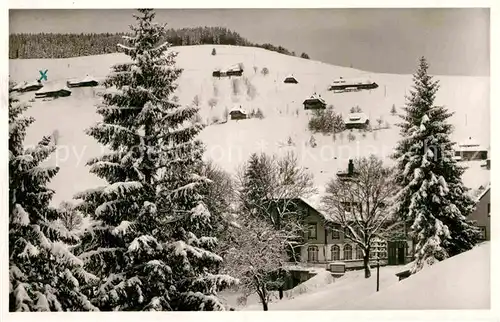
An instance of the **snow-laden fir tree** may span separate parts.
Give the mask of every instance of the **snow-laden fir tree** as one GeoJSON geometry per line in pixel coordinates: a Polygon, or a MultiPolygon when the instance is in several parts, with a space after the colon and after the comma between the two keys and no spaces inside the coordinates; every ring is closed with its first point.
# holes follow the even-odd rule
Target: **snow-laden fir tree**
{"type": "Polygon", "coordinates": [[[466,219],[474,207],[474,202],[468,194],[468,189],[463,185],[461,177],[465,169],[454,160],[453,142],[449,139],[453,128],[447,121],[452,114],[445,107],[434,105],[435,95],[439,88],[439,83],[427,74],[428,66],[426,59],[422,57],[417,71],[414,75],[414,85],[407,100],[399,127],[402,138],[397,145],[394,157],[397,162],[398,173],[396,179],[401,190],[397,197],[397,212],[403,220],[411,224],[410,235],[416,239],[415,256],[416,261],[412,271],[416,272],[424,266],[470,249],[476,244],[478,230],[466,219]]]}
{"type": "Polygon", "coordinates": [[[87,311],[96,309],[82,292],[81,287],[92,284],[97,278],[83,269],[83,262],[68,250],[68,246],[64,242],[69,237],[54,224],[58,217],[58,212],[49,206],[54,191],[48,188],[47,184],[58,172],[58,167],[42,167],[41,163],[47,159],[56,148],[49,137],[43,137],[35,146],[27,148],[24,144],[27,128],[35,120],[22,114],[29,106],[20,104],[14,93],[9,95],[9,288],[9,311],[87,311]]]}
{"type": "Polygon", "coordinates": [[[85,260],[87,267],[100,277],[101,283],[91,294],[96,305],[102,310],[222,310],[223,306],[216,292],[234,281],[230,276],[216,274],[223,259],[213,252],[218,241],[211,234],[212,216],[203,202],[200,192],[211,181],[201,176],[203,144],[194,138],[202,129],[202,125],[195,121],[198,108],[178,105],[172,96],[181,70],[175,67],[176,53],[169,51],[169,43],[158,44],[165,35],[165,28],[153,22],[154,12],[150,9],[140,9],[136,26],[131,26],[134,36],[124,38],[128,45],[118,45],[132,60],[128,63],[115,65],[105,82],[108,91],[103,96],[103,104],[97,109],[103,120],[88,130],[88,134],[112,151],[87,162],[91,172],[107,181],[107,185],[77,194],[76,198],[83,200],[78,208],[93,217],[96,222],[84,237],[80,249],[80,257],[85,260]]]}

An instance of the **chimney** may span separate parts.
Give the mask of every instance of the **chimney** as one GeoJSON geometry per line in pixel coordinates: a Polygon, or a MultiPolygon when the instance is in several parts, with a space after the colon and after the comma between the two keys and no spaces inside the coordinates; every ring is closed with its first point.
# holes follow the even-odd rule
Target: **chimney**
{"type": "Polygon", "coordinates": [[[349,159],[348,168],[348,175],[350,176],[354,174],[354,167],[353,160],[351,159],[349,159]]]}

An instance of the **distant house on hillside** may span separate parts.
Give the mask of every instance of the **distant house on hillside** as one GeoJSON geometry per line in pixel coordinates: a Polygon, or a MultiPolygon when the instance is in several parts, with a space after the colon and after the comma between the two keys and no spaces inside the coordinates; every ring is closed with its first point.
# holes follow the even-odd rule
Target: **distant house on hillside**
{"type": "Polygon", "coordinates": [[[303,105],[304,105],[304,109],[308,110],[309,109],[326,109],[326,101],[320,96],[322,95],[318,95],[315,93],[310,97],[304,100],[303,105]]]}
{"type": "Polygon", "coordinates": [[[62,97],[66,97],[71,95],[71,91],[65,86],[61,85],[54,85],[52,86],[48,86],[35,92],[35,98],[44,98],[51,97],[55,98],[62,97]]]}
{"type": "Polygon", "coordinates": [[[476,197],[476,207],[474,211],[468,216],[468,219],[474,221],[476,226],[480,229],[481,235],[481,240],[490,240],[491,236],[490,223],[490,213],[491,209],[490,196],[490,183],[480,189],[479,193],[476,197]]]}
{"type": "Polygon", "coordinates": [[[69,81],[67,82],[67,86],[68,88],[81,87],[93,87],[98,85],[98,81],[94,78],[88,75],[86,77],[80,80],[69,81]]]}
{"type": "Polygon", "coordinates": [[[345,121],[344,121],[346,130],[347,129],[364,129],[368,127],[369,125],[369,120],[365,113],[351,113],[351,115],[350,113],[345,121]]]}
{"type": "Polygon", "coordinates": [[[284,80],[284,83],[291,84],[297,84],[298,82],[294,76],[292,75],[287,76],[284,80]]]}
{"type": "Polygon", "coordinates": [[[248,113],[243,109],[239,106],[232,109],[229,113],[231,120],[236,120],[247,119],[248,113]]]}
{"type": "Polygon", "coordinates": [[[29,82],[25,82],[18,84],[11,89],[10,92],[24,92],[35,91],[40,89],[44,86],[41,82],[41,80],[36,80],[38,81],[29,82]]]}
{"type": "Polygon", "coordinates": [[[225,77],[238,76],[242,76],[243,72],[243,69],[241,64],[236,64],[224,69],[217,69],[213,71],[212,76],[215,77],[225,77]]]}
{"type": "Polygon", "coordinates": [[[341,76],[339,79],[335,79],[330,86],[328,90],[335,91],[347,91],[354,90],[373,89],[378,88],[378,84],[370,80],[371,79],[359,78],[345,79],[341,76]]]}
{"type": "Polygon", "coordinates": [[[486,160],[488,157],[488,150],[470,137],[468,141],[458,144],[458,148],[455,151],[455,158],[462,161],[481,160],[486,160]]]}

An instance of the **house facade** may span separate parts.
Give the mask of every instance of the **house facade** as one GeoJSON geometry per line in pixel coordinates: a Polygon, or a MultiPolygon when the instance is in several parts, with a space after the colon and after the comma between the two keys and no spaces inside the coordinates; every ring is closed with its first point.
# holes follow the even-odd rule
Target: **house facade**
{"type": "Polygon", "coordinates": [[[488,185],[481,193],[477,198],[476,208],[468,217],[468,219],[474,221],[476,226],[480,229],[481,235],[481,240],[490,240],[491,236],[490,217],[491,204],[490,199],[490,186],[488,185]]]}
{"type": "MultiPolygon", "coordinates": [[[[313,266],[327,266],[327,264],[338,261],[344,262],[347,269],[351,269],[363,267],[363,253],[362,249],[346,236],[347,232],[341,232],[340,225],[327,223],[323,215],[318,211],[312,207],[307,213],[306,222],[307,231],[304,237],[305,244],[301,247],[301,262],[313,266]]],[[[388,244],[385,240],[373,240],[372,249],[380,251],[380,264],[384,265],[388,264],[388,244]]],[[[370,259],[376,259],[375,252],[372,252],[370,259]]]]}

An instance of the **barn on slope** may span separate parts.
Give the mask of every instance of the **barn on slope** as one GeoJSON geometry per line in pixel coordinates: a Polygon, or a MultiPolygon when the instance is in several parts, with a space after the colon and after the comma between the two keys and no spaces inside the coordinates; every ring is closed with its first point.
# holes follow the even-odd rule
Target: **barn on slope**
{"type": "Polygon", "coordinates": [[[44,86],[41,82],[41,80],[36,80],[38,81],[28,82],[24,82],[20,83],[13,87],[10,91],[13,92],[23,92],[36,91],[40,89],[44,86]]]}
{"type": "Polygon", "coordinates": [[[345,121],[344,121],[346,129],[366,129],[369,125],[369,120],[365,113],[350,113],[347,117],[345,121]]]}
{"type": "Polygon", "coordinates": [[[322,95],[318,95],[315,93],[310,97],[304,100],[303,104],[305,110],[312,109],[326,109],[326,101],[320,96],[322,95]]]}
{"type": "Polygon", "coordinates": [[[284,80],[284,83],[291,84],[297,84],[298,82],[296,78],[292,75],[288,75],[284,80]]]}
{"type": "Polygon", "coordinates": [[[97,79],[91,76],[87,75],[85,78],[78,80],[67,81],[67,86],[68,88],[81,87],[93,87],[98,85],[98,83],[97,79]]]}
{"type": "Polygon", "coordinates": [[[66,97],[71,95],[71,91],[70,89],[63,85],[53,85],[49,86],[46,86],[36,92],[35,93],[35,98],[46,98],[51,97],[55,98],[62,97],[66,97]]]}
{"type": "Polygon", "coordinates": [[[236,120],[247,119],[248,115],[248,113],[240,106],[232,109],[231,110],[229,113],[231,120],[236,120]]]}

